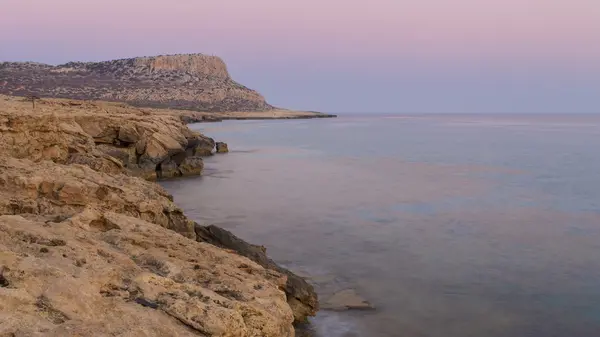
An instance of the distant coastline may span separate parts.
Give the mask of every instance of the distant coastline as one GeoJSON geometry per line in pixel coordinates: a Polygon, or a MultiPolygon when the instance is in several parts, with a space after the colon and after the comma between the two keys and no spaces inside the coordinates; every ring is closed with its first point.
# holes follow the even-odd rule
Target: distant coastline
{"type": "Polygon", "coordinates": [[[234,112],[212,113],[199,112],[186,110],[169,110],[173,113],[178,114],[180,118],[185,124],[212,122],[219,122],[227,120],[275,120],[298,119],[334,118],[339,117],[336,115],[310,111],[298,111],[278,109],[274,109],[274,110],[262,112],[234,112]]]}

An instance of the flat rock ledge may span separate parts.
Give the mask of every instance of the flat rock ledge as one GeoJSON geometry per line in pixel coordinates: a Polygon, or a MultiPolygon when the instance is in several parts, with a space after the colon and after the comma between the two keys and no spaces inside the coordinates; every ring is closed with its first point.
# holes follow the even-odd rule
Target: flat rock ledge
{"type": "Polygon", "coordinates": [[[345,289],[334,294],[324,302],[322,309],[327,310],[338,311],[355,310],[372,310],[376,308],[373,305],[365,299],[358,295],[354,289],[345,289]]]}
{"type": "Polygon", "coordinates": [[[318,310],[317,297],[312,287],[303,279],[280,267],[267,257],[264,247],[252,245],[215,226],[201,226],[188,219],[164,189],[150,180],[166,177],[200,174],[202,170],[202,156],[213,154],[214,140],[190,130],[176,117],[113,103],[49,100],[37,103],[35,108],[20,98],[0,96],[0,323],[0,336],[233,336],[294,336],[293,323],[304,321],[318,310]]]}

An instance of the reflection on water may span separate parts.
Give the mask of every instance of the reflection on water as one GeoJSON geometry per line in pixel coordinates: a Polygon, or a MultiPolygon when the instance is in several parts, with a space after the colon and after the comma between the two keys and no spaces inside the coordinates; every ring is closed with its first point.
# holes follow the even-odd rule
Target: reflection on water
{"type": "Polygon", "coordinates": [[[374,312],[321,312],[309,328],[319,337],[384,336],[499,336],[600,336],[600,160],[597,155],[600,120],[589,117],[514,117],[510,118],[455,116],[344,119],[311,121],[260,121],[211,124],[208,135],[227,141],[235,153],[207,158],[205,177],[163,182],[189,216],[201,222],[220,224],[253,243],[266,245],[273,259],[310,278],[323,298],[350,287],[378,307],[374,312]]]}

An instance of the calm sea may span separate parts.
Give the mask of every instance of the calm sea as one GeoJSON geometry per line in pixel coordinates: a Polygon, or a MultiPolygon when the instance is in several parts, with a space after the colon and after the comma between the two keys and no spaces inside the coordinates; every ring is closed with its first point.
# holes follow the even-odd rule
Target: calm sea
{"type": "Polygon", "coordinates": [[[232,153],[207,158],[204,177],[162,182],[189,216],[198,222],[218,224],[253,243],[267,246],[270,257],[308,278],[315,284],[323,302],[338,290],[353,289],[377,308],[371,311],[322,312],[311,322],[315,337],[411,337],[416,336],[439,337],[600,337],[600,115],[437,115],[391,116],[343,116],[337,119],[276,121],[238,121],[190,126],[228,144],[232,153]]]}

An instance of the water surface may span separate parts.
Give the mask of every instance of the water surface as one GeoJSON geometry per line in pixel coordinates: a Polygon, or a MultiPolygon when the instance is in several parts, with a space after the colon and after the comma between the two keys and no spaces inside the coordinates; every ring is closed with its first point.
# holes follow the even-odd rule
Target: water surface
{"type": "Polygon", "coordinates": [[[420,116],[354,116],[323,120],[268,121],[235,121],[191,126],[219,140],[228,141],[232,153],[206,158],[206,173],[203,177],[162,182],[189,217],[200,222],[221,225],[252,243],[266,245],[271,258],[312,279],[323,300],[338,290],[353,288],[377,307],[376,311],[336,312],[322,311],[312,322],[315,337],[351,337],[423,336],[442,337],[600,336],[600,115],[424,115],[420,116]]]}

